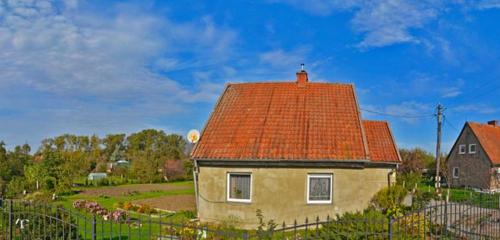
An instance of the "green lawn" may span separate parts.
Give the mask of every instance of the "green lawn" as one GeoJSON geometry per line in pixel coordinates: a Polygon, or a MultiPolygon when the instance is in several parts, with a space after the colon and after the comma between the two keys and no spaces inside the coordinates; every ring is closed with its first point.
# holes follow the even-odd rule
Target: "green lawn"
{"type": "Polygon", "coordinates": [[[192,181],[186,181],[184,182],[165,183],[161,185],[164,185],[186,187],[186,189],[177,189],[165,191],[163,190],[156,190],[144,192],[136,192],[133,194],[124,194],[121,196],[110,196],[105,193],[98,195],[93,195],[85,194],[85,190],[94,189],[100,189],[104,190],[116,188],[124,188],[137,186],[135,184],[131,184],[116,186],[87,187],[81,187],[74,190],[82,193],[66,196],[61,196],[55,204],[61,204],[65,206],[70,206],[73,201],[80,199],[96,201],[103,206],[107,208],[112,208],[114,203],[120,202],[131,201],[158,197],[172,195],[194,195],[194,187],[192,181]]]}
{"type": "MultiPolygon", "coordinates": [[[[442,195],[445,199],[449,192],[449,201],[456,202],[468,202],[477,206],[488,208],[499,208],[499,200],[500,194],[498,193],[493,194],[485,193],[478,192],[471,189],[459,188],[442,188],[442,195]]],[[[435,190],[434,186],[428,185],[422,185],[418,187],[422,191],[430,191],[434,192],[435,190]]]]}
{"type": "MultiPolygon", "coordinates": [[[[66,196],[61,196],[55,204],[61,205],[65,208],[78,213],[85,217],[85,221],[83,217],[78,218],[78,225],[83,238],[87,232],[86,238],[90,239],[92,217],[83,211],[79,211],[72,206],[73,202],[80,199],[97,202],[102,206],[110,211],[115,211],[117,202],[128,202],[136,200],[150,199],[167,196],[186,195],[192,195],[194,199],[194,189],[192,180],[186,182],[164,183],[165,187],[173,187],[176,189],[166,190],[156,190],[140,192],[138,191],[128,192],[124,191],[120,196],[116,194],[117,188],[122,189],[136,189],[138,185],[132,184],[128,185],[97,187],[83,187],[76,189],[82,193],[66,196]],[[92,190],[94,191],[91,195],[85,190],[92,190]],[[105,193],[110,191],[115,193],[109,195],[105,193]],[[97,194],[102,190],[103,194],[97,194]]],[[[127,239],[126,236],[132,236],[131,239],[153,239],[149,236],[154,236],[165,235],[167,226],[160,227],[160,223],[185,224],[190,220],[187,213],[182,211],[174,214],[162,213],[161,217],[135,213],[129,214],[132,220],[132,224],[119,224],[109,221],[105,221],[101,218],[97,218],[97,231],[98,239],[127,239]]]]}

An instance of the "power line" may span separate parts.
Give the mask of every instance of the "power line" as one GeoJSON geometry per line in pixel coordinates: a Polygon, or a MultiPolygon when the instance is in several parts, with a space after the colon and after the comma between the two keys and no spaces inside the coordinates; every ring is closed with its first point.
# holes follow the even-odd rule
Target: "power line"
{"type": "Polygon", "coordinates": [[[367,112],[376,114],[381,115],[394,117],[405,118],[427,118],[436,116],[434,114],[418,115],[407,115],[397,114],[382,112],[371,110],[360,108],[360,110],[367,112]]]}
{"type": "MultiPolygon", "coordinates": [[[[491,83],[488,83],[484,84],[480,87],[475,90],[484,89],[486,90],[484,91],[483,91],[470,97],[466,97],[465,100],[467,101],[469,100],[476,101],[481,98],[483,98],[495,92],[500,89],[500,85],[493,84],[493,86],[491,83]],[[488,89],[487,89],[484,88],[488,87],[488,89]]],[[[458,104],[456,103],[452,105],[447,108],[452,108],[456,106],[458,104]]]]}
{"type": "Polygon", "coordinates": [[[461,131],[457,128],[449,121],[448,120],[446,116],[444,116],[444,120],[447,125],[453,129],[457,131],[461,131]]]}

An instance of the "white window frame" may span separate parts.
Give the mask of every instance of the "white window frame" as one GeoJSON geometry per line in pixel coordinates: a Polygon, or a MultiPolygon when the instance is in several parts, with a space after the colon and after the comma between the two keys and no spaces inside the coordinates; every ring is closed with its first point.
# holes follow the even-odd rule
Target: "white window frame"
{"type": "Polygon", "coordinates": [[[473,154],[477,153],[477,145],[475,144],[469,144],[469,148],[468,151],[469,149],[469,154],[473,154]],[[474,145],[474,151],[471,150],[471,149],[474,145]]]}
{"type": "Polygon", "coordinates": [[[466,154],[467,146],[464,144],[460,144],[462,145],[459,145],[458,153],[461,154],[466,154]]]}
{"type": "Polygon", "coordinates": [[[460,172],[459,167],[453,167],[452,172],[453,178],[459,178],[460,174],[460,172]],[[455,174],[455,170],[457,170],[457,174],[455,174]]]}
{"type": "Polygon", "coordinates": [[[250,172],[228,172],[227,175],[227,189],[226,187],[227,195],[227,201],[230,202],[246,203],[250,203],[252,202],[253,180],[252,173],[250,172]],[[246,175],[250,176],[250,198],[248,199],[240,199],[230,198],[230,176],[232,175],[246,175]]]}
{"type": "Polygon", "coordinates": [[[307,204],[331,204],[333,201],[333,174],[329,173],[312,173],[307,175],[307,183],[306,196],[307,204]],[[326,200],[310,200],[309,196],[310,192],[310,179],[312,178],[329,178],[330,180],[330,200],[324,201],[326,200]]]}

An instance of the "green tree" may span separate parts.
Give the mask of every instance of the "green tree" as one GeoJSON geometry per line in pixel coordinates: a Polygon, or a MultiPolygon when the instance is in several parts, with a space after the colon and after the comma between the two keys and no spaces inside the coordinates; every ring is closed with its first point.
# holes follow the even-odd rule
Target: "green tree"
{"type": "Polygon", "coordinates": [[[412,149],[400,149],[400,154],[402,159],[402,163],[398,169],[400,173],[408,173],[412,172],[421,173],[425,169],[434,168],[435,160],[434,156],[430,153],[429,153],[422,149],[418,148],[412,149]]]}
{"type": "Polygon", "coordinates": [[[24,174],[26,181],[27,188],[30,190],[37,190],[44,189],[49,190],[48,186],[45,186],[46,178],[50,177],[49,176],[48,170],[41,164],[32,164],[34,165],[29,165],[25,166],[24,173],[24,174]]]}
{"type": "Polygon", "coordinates": [[[126,136],[125,134],[108,134],[102,141],[104,148],[103,153],[106,161],[116,161],[123,157],[126,146],[125,144],[126,136]]]}
{"type": "Polygon", "coordinates": [[[131,169],[131,175],[136,177],[143,181],[151,182],[163,178],[162,173],[166,160],[173,159],[185,159],[184,152],[186,144],[185,140],[181,136],[173,134],[169,136],[162,131],[152,129],[148,129],[137,133],[131,134],[127,139],[127,158],[131,160],[132,164],[131,169]]]}
{"type": "Polygon", "coordinates": [[[19,196],[25,190],[26,190],[25,180],[23,177],[19,176],[14,176],[11,180],[7,185],[6,189],[6,193],[5,195],[9,198],[15,198],[19,196]]]}

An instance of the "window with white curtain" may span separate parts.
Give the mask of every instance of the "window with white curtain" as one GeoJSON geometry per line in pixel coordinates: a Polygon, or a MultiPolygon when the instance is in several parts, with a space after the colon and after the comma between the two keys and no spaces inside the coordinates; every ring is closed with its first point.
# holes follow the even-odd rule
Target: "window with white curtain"
{"type": "Polygon", "coordinates": [[[252,188],[251,190],[252,177],[250,173],[227,173],[227,200],[235,202],[251,202],[252,188]]]}
{"type": "Polygon", "coordinates": [[[307,203],[312,204],[327,204],[332,203],[332,193],[333,189],[332,184],[332,174],[309,174],[307,181],[307,203]]]}

